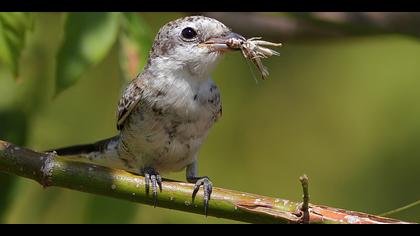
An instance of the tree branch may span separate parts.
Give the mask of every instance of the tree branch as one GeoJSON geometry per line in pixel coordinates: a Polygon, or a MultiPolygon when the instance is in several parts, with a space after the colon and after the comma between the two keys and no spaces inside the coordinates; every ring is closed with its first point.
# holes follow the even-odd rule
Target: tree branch
{"type": "Polygon", "coordinates": [[[303,13],[285,13],[281,15],[268,15],[260,13],[252,13],[248,12],[244,13],[236,12],[197,12],[189,14],[199,14],[211,17],[219,20],[231,28],[236,32],[242,34],[246,37],[263,36],[265,40],[274,41],[307,40],[339,38],[345,36],[356,36],[371,35],[390,34],[394,33],[417,37],[420,37],[420,29],[418,26],[420,22],[420,13],[408,12],[325,12],[303,13]]]}
{"type": "MultiPolygon", "coordinates": [[[[45,187],[56,186],[68,188],[84,192],[103,195],[145,204],[153,205],[152,196],[146,195],[144,178],[122,170],[112,169],[85,163],[70,161],[53,154],[40,153],[5,142],[0,140],[0,171],[24,177],[37,181],[45,187]]],[[[302,215],[300,204],[292,201],[225,189],[219,188],[214,188],[209,207],[208,215],[252,223],[300,223],[302,215]]],[[[202,191],[199,192],[195,202],[190,201],[194,185],[170,180],[164,180],[162,192],[158,196],[158,207],[173,209],[200,214],[204,214],[202,196],[202,191]]],[[[309,223],[409,223],[402,221],[356,212],[329,207],[309,204],[309,223]]]]}

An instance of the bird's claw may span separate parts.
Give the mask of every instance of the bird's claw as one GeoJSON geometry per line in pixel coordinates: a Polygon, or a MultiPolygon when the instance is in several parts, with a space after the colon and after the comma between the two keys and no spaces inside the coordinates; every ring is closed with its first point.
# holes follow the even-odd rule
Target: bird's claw
{"type": "Polygon", "coordinates": [[[208,205],[211,195],[212,191],[212,187],[213,185],[209,178],[205,176],[206,177],[199,177],[195,178],[195,184],[192,196],[192,200],[194,201],[196,195],[201,185],[203,186],[203,192],[204,210],[206,217],[207,215],[208,209],[208,205]]]}
{"type": "Polygon", "coordinates": [[[154,207],[158,206],[157,205],[157,200],[158,188],[159,186],[159,190],[162,191],[162,179],[158,172],[152,168],[146,168],[142,171],[144,172],[145,180],[146,193],[147,195],[149,194],[150,184],[151,182],[153,195],[154,207]]]}

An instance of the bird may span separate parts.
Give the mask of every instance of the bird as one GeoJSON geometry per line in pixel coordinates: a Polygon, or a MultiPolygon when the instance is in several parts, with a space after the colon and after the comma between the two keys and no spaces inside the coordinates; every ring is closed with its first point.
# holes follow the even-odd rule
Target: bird
{"type": "Polygon", "coordinates": [[[207,216],[213,185],[208,176],[198,176],[198,161],[200,147],[206,139],[211,128],[222,116],[222,107],[220,91],[211,77],[211,73],[226,52],[238,50],[229,46],[225,43],[230,39],[245,40],[243,36],[234,32],[218,20],[204,16],[196,15],[176,19],[162,26],[156,35],[145,66],[142,72],[130,82],[124,91],[118,103],[117,110],[117,129],[119,133],[113,137],[89,144],[71,146],[53,150],[60,156],[67,157],[73,157],[81,161],[87,161],[114,168],[126,170],[145,177],[146,192],[149,193],[150,185],[153,193],[154,206],[156,207],[158,191],[162,191],[162,179],[161,174],[181,171],[185,168],[187,182],[195,184],[192,194],[193,201],[201,186],[203,186],[203,193],[204,211],[207,216]]]}

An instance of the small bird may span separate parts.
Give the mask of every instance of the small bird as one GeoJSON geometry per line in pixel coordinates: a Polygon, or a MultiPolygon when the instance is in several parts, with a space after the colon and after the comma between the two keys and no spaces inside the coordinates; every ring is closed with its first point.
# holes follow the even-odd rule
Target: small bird
{"type": "Polygon", "coordinates": [[[158,186],[162,192],[161,178],[160,174],[179,171],[186,168],[186,178],[188,182],[196,184],[191,197],[194,199],[200,187],[203,186],[204,194],[204,211],[207,216],[208,204],[212,191],[212,183],[207,176],[199,177],[198,172],[198,156],[201,145],[205,140],[211,127],[222,116],[222,109],[220,93],[219,89],[210,77],[212,71],[225,52],[237,50],[229,47],[226,43],[229,39],[246,40],[241,35],[234,33],[222,23],[212,18],[201,16],[188,16],[168,23],[159,30],[149,54],[148,60],[143,72],[133,79],[125,90],[118,104],[117,115],[117,127],[119,134],[113,137],[91,144],[74,146],[55,150],[58,155],[77,158],[82,161],[88,161],[114,168],[119,168],[145,176],[147,193],[151,184],[155,207],[157,203],[158,186]]]}

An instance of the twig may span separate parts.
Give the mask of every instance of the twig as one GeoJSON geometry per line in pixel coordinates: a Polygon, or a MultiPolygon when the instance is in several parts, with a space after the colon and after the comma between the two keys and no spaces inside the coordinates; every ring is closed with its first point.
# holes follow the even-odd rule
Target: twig
{"type": "MultiPolygon", "coordinates": [[[[131,201],[145,204],[153,205],[153,197],[146,195],[144,177],[132,174],[122,170],[113,169],[89,164],[71,161],[49,154],[36,152],[28,149],[19,147],[7,142],[0,141],[0,171],[20,176],[34,180],[46,187],[51,186],[57,186],[131,201]]],[[[253,223],[300,223],[301,218],[295,213],[299,211],[299,204],[288,200],[269,197],[214,187],[211,201],[209,203],[208,215],[218,217],[253,223]]],[[[193,204],[191,197],[194,185],[165,179],[162,184],[162,191],[158,196],[158,207],[173,209],[200,214],[204,214],[203,208],[202,191],[199,192],[196,200],[193,204]]],[[[393,223],[409,223],[401,221],[357,212],[310,204],[309,209],[309,223],[393,223]]]]}
{"type": "Polygon", "coordinates": [[[418,200],[414,202],[407,205],[390,211],[380,214],[380,216],[386,216],[394,214],[405,210],[420,204],[420,200],[418,200]]]}
{"type": "Polygon", "coordinates": [[[304,174],[304,175],[299,178],[301,179],[299,179],[302,185],[303,193],[303,200],[302,205],[300,210],[302,211],[302,223],[307,224],[308,224],[310,220],[309,207],[309,199],[308,178],[306,174],[304,174]]]}

